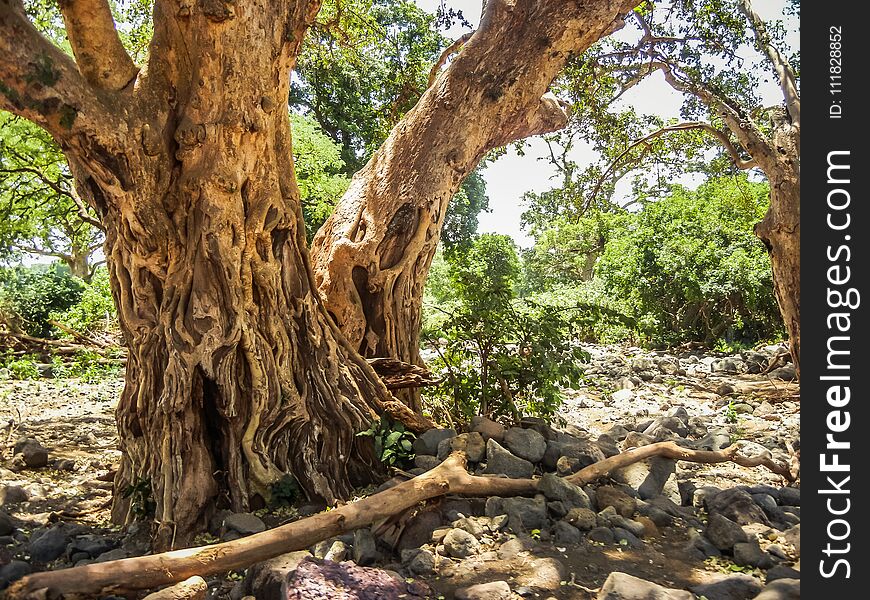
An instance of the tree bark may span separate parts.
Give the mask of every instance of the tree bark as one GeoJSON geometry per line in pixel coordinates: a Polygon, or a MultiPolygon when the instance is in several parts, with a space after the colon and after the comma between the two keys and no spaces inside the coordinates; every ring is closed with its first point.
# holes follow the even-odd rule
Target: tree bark
{"type": "MultiPolygon", "coordinates": [[[[636,0],[565,2],[558,0],[489,0],[477,31],[403,119],[353,181],[333,213],[312,241],[312,254],[318,289],[328,310],[353,346],[365,357],[389,357],[420,366],[419,343],[423,288],[440,235],[448,203],[462,182],[489,150],[528,136],[558,130],[568,122],[565,110],[546,90],[572,54],[581,51],[622,24],[621,18],[636,4],[636,0]]],[[[421,412],[419,393],[409,392],[401,396],[415,412],[421,412]]]]}
{"type": "MultiPolygon", "coordinates": [[[[0,0],[0,105],[42,125],[55,136],[70,162],[80,196],[96,211],[105,227],[105,248],[120,324],[129,349],[125,386],[116,413],[122,459],[115,480],[114,520],[120,524],[153,511],[156,548],[185,544],[219,505],[246,512],[259,497],[268,501],[271,485],[286,475],[294,475],[308,496],[329,501],[349,496],[354,486],[376,478],[381,468],[365,439],[354,436],[382,412],[422,429],[429,425],[393,398],[370,366],[350,347],[325,312],[314,287],[292,159],[288,112],[289,76],[306,29],[320,6],[316,0],[253,3],[168,1],[156,3],[149,59],[134,83],[116,91],[85,81],[74,63],[35,31],[17,0],[0,0]]],[[[93,40],[81,38],[78,51],[94,57],[93,40]]]]}

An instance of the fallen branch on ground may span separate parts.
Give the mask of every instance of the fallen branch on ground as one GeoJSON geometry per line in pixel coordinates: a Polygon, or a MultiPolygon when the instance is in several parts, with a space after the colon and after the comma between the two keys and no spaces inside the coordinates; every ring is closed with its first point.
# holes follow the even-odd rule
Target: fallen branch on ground
{"type": "MultiPolygon", "coordinates": [[[[19,600],[72,595],[80,596],[100,596],[153,588],[182,581],[196,575],[205,576],[241,569],[288,552],[305,549],[319,541],[366,526],[406,510],[423,501],[448,494],[475,496],[510,496],[534,494],[539,480],[472,476],[467,472],[465,454],[454,453],[438,467],[384,491],[353,503],[257,534],[224,543],[29,575],[12,585],[7,592],[7,599],[19,600]]],[[[672,442],[660,442],[629,450],[591,465],[565,479],[579,486],[609,474],[614,470],[656,456],[698,463],[732,462],[745,467],[763,466],[791,481],[794,477],[787,467],[762,456],[746,457],[738,455],[736,445],[722,451],[701,451],[684,448],[672,442]]]]}

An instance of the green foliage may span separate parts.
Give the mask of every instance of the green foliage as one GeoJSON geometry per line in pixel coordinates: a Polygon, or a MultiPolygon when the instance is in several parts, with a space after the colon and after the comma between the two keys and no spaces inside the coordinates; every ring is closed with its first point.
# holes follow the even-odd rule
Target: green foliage
{"type": "Polygon", "coordinates": [[[112,330],[117,329],[117,312],[112,296],[108,270],[104,267],[100,267],[95,270],[92,280],[84,285],[79,301],[62,312],[55,312],[51,314],[51,319],[81,333],[112,330]]]}
{"type": "Polygon", "coordinates": [[[424,337],[437,356],[431,363],[445,373],[444,382],[427,392],[454,406],[455,417],[464,418],[477,414],[518,418],[524,414],[548,417],[554,415],[562,400],[562,388],[578,386],[582,373],[580,363],[586,355],[573,341],[573,329],[569,313],[557,307],[517,298],[516,287],[521,271],[519,259],[512,241],[506,236],[485,234],[478,237],[468,250],[451,256],[447,268],[452,286],[439,288],[440,304],[427,306],[428,312],[438,312],[440,319],[427,316],[424,337]]]}
{"type": "Polygon", "coordinates": [[[38,379],[42,376],[37,366],[38,358],[31,355],[26,355],[19,357],[13,356],[8,350],[4,355],[0,356],[0,365],[9,371],[9,375],[12,379],[21,380],[31,380],[38,379]]]}
{"type": "Polygon", "coordinates": [[[415,435],[405,429],[403,424],[391,421],[388,417],[382,416],[379,420],[373,421],[367,430],[357,433],[358,437],[372,437],[374,445],[375,454],[385,465],[404,465],[413,460],[414,456],[412,445],[415,435]]]}
{"type": "Polygon", "coordinates": [[[137,520],[146,520],[154,517],[156,509],[156,503],[153,497],[152,485],[150,479],[142,477],[137,477],[134,481],[127,485],[122,491],[122,497],[126,499],[130,499],[131,512],[137,520]]]}
{"type": "Polygon", "coordinates": [[[53,328],[49,322],[50,316],[53,312],[65,311],[80,300],[84,287],[80,281],[70,275],[67,269],[56,264],[51,266],[17,267],[0,271],[0,319],[9,327],[32,336],[45,338],[53,335],[53,328]]]}
{"type": "Polygon", "coordinates": [[[107,359],[103,356],[93,351],[86,350],[74,353],[72,360],[64,361],[55,356],[52,361],[54,376],[60,378],[77,378],[86,383],[95,383],[108,378],[118,378],[121,374],[122,368],[119,363],[107,359]]]}
{"type": "Polygon", "coordinates": [[[607,289],[630,302],[640,329],[652,340],[670,343],[693,339],[711,343],[723,336],[729,340],[769,338],[780,331],[778,311],[773,293],[769,262],[764,246],[752,233],[753,225],[761,219],[767,207],[767,184],[749,182],[744,175],[711,180],[694,191],[676,185],[671,195],[634,215],[624,233],[608,241],[596,270],[607,289]]]}

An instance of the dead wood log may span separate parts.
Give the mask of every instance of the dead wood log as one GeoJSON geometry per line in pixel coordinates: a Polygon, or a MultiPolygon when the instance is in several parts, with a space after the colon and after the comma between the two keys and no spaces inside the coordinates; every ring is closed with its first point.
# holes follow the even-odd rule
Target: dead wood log
{"type": "Polygon", "coordinates": [[[423,387],[439,384],[443,380],[434,376],[429,370],[424,367],[404,362],[394,358],[379,357],[367,359],[367,361],[384,383],[388,390],[423,387]]]}
{"type": "MultiPolygon", "coordinates": [[[[25,577],[8,588],[7,599],[16,600],[69,596],[102,596],[152,588],[185,580],[195,575],[206,576],[240,569],[291,551],[304,549],[321,540],[366,526],[404,511],[425,500],[449,494],[473,496],[511,496],[532,494],[537,490],[538,480],[472,476],[466,470],[466,457],[457,451],[436,468],[384,491],[356,502],[257,534],[224,543],[34,574],[25,577]]],[[[672,442],[661,442],[632,449],[589,466],[567,478],[571,483],[584,484],[604,476],[616,469],[656,456],[701,463],[733,462],[746,467],[763,466],[791,481],[793,477],[787,466],[780,465],[765,457],[738,456],[736,446],[720,451],[700,451],[683,448],[672,442]]]]}
{"type": "Polygon", "coordinates": [[[198,576],[193,576],[177,584],[150,594],[144,597],[143,600],[204,600],[207,592],[207,585],[204,579],[198,576]]]}

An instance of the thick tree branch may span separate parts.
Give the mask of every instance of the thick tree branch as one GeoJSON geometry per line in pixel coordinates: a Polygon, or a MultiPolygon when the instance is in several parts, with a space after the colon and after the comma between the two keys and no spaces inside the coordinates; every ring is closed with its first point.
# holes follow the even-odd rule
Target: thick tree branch
{"type": "Polygon", "coordinates": [[[97,123],[103,127],[117,127],[117,123],[82,76],[73,60],[39,33],[27,18],[21,0],[0,0],[0,108],[25,118],[41,126],[60,142],[69,140],[84,128],[95,127],[97,123]]]}
{"type": "MultiPolygon", "coordinates": [[[[380,493],[320,514],[237,540],[218,544],[34,574],[21,579],[9,588],[6,596],[11,600],[51,597],[73,594],[92,595],[141,590],[182,581],[196,575],[205,576],[240,569],[287,552],[304,549],[321,540],[363,527],[400,513],[425,500],[449,494],[473,496],[502,496],[529,495],[537,490],[539,480],[484,477],[471,475],[466,470],[466,459],[463,453],[454,453],[438,467],[380,493]]],[[[632,449],[589,466],[566,479],[580,485],[599,479],[618,469],[655,456],[707,464],[731,462],[748,467],[763,466],[791,481],[795,479],[788,466],[779,464],[766,457],[746,457],[738,455],[736,445],[722,451],[699,451],[681,447],[672,442],[662,442],[632,449]]]]}
{"type": "Polygon", "coordinates": [[[138,70],[124,48],[117,33],[109,5],[107,0],[61,0],[58,2],[65,24],[66,32],[81,73],[88,82],[101,89],[112,90],[120,90],[130,83],[137,74],[138,70]]]}
{"type": "Polygon", "coordinates": [[[536,110],[530,113],[526,120],[519,120],[506,125],[499,138],[493,141],[493,146],[500,146],[529,137],[558,131],[567,126],[569,115],[566,105],[553,94],[548,92],[541,97],[540,102],[536,110]]]}
{"type": "Polygon", "coordinates": [[[741,0],[741,8],[748,20],[753,31],[758,49],[766,56],[777,75],[788,112],[795,127],[800,127],[800,97],[797,87],[795,74],[788,61],[772,44],[765,22],[754,10],[750,0],[741,0]]]}
{"type": "Polygon", "coordinates": [[[473,31],[463,35],[455,41],[443,51],[439,58],[430,70],[427,87],[431,87],[444,64],[446,63],[450,56],[459,51],[464,44],[471,38],[474,33],[473,31]]]}

